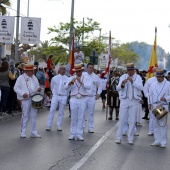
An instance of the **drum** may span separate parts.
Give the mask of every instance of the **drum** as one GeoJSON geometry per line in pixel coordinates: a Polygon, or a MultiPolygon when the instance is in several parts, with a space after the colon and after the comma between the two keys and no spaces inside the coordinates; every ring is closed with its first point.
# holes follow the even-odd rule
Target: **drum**
{"type": "Polygon", "coordinates": [[[32,96],[32,107],[36,108],[34,109],[39,109],[43,108],[44,104],[44,99],[42,95],[40,94],[36,94],[32,96]]]}
{"type": "Polygon", "coordinates": [[[160,119],[164,117],[168,112],[162,105],[160,105],[156,107],[152,112],[157,119],[160,119]]]}

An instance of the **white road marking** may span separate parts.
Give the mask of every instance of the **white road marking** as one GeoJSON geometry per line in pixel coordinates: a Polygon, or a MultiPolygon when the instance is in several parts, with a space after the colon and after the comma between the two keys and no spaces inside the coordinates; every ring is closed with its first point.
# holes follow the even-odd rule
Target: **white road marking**
{"type": "Polygon", "coordinates": [[[98,147],[110,136],[112,132],[116,130],[117,126],[113,126],[99,141],[90,149],[82,159],[73,166],[70,170],[78,170],[89,158],[95,151],[95,149],[96,151],[98,147]]]}

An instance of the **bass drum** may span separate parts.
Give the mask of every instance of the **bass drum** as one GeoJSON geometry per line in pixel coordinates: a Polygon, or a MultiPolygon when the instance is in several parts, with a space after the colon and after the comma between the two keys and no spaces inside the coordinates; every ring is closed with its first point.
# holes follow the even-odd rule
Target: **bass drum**
{"type": "Polygon", "coordinates": [[[44,97],[40,94],[36,94],[32,96],[32,107],[36,108],[34,109],[39,109],[43,108],[44,104],[44,97]]]}

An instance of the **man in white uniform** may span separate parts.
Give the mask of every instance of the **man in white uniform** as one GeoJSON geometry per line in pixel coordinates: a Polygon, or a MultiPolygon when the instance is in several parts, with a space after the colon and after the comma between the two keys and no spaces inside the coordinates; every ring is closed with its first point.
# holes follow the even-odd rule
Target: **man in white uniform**
{"type": "Polygon", "coordinates": [[[59,111],[56,126],[57,124],[57,131],[62,131],[62,125],[64,114],[64,109],[66,105],[68,94],[68,90],[66,90],[64,89],[64,85],[67,83],[68,79],[68,78],[65,74],[66,69],[64,68],[66,67],[61,66],[59,69],[59,74],[53,77],[51,81],[51,83],[52,98],[50,110],[48,117],[46,131],[50,131],[51,129],[53,119],[56,112],[56,109],[59,105],[59,111]]]}
{"type": "Polygon", "coordinates": [[[74,54],[74,64],[80,64],[81,63],[82,64],[84,60],[84,55],[82,51],[80,51],[80,47],[76,47],[76,52],[74,54]]]}
{"type": "MultiPolygon", "coordinates": [[[[170,82],[169,82],[164,78],[165,72],[165,70],[160,68],[157,68],[156,71],[156,77],[157,81],[151,84],[149,91],[149,97],[148,95],[149,100],[148,101],[149,107],[152,113],[152,111],[157,108],[156,107],[160,105],[163,106],[168,112],[168,105],[170,101],[170,82]]],[[[154,143],[151,144],[151,146],[161,146],[161,148],[165,148],[167,143],[167,116],[169,115],[166,115],[160,119],[158,120],[153,114],[153,119],[154,137],[155,139],[154,143]]]]}
{"type": "MultiPolygon", "coordinates": [[[[146,81],[146,82],[143,89],[144,94],[147,99],[148,100],[149,100],[148,95],[149,95],[149,91],[151,84],[157,81],[156,77],[155,76],[150,78],[146,81]]],[[[149,127],[148,136],[153,136],[154,131],[153,126],[153,115],[150,109],[149,114],[149,118],[150,116],[149,121],[149,127]]],[[[157,68],[158,67],[156,67],[155,66],[152,70],[152,71],[154,75],[157,68]]]]}
{"type": "Polygon", "coordinates": [[[31,96],[33,96],[35,94],[40,92],[41,90],[38,80],[34,74],[34,66],[32,65],[25,65],[24,70],[24,74],[20,75],[15,83],[14,90],[17,94],[18,101],[19,100],[20,100],[22,108],[21,128],[20,137],[22,138],[26,138],[26,133],[27,121],[30,115],[30,117],[31,136],[29,136],[35,138],[41,138],[41,136],[37,133],[36,120],[37,113],[37,109],[33,108],[32,105],[31,96]]]}
{"type": "Polygon", "coordinates": [[[142,81],[141,77],[135,73],[134,65],[133,63],[129,63],[126,65],[127,69],[127,74],[123,74],[120,78],[120,79],[119,83],[117,87],[117,91],[119,92],[120,103],[119,118],[119,122],[118,126],[116,143],[119,144],[121,143],[121,140],[124,126],[127,119],[126,118],[128,113],[129,132],[128,130],[128,143],[132,145],[133,145],[134,141],[134,133],[136,120],[136,116],[138,109],[138,102],[140,101],[141,97],[141,92],[143,88],[142,81]]]}
{"type": "Polygon", "coordinates": [[[76,75],[69,77],[68,81],[64,87],[66,89],[71,89],[70,100],[71,117],[71,121],[70,132],[69,140],[74,140],[76,136],[78,138],[76,139],[82,141],[84,140],[82,136],[83,134],[83,123],[86,106],[86,98],[87,96],[86,89],[90,89],[91,87],[91,83],[88,77],[82,75],[83,68],[81,64],[76,64],[78,65],[75,65],[73,70],[76,74],[76,75]]]}
{"type": "MultiPolygon", "coordinates": [[[[93,72],[94,70],[94,64],[92,63],[88,63],[87,66],[87,72],[84,73],[85,76],[89,77],[90,81],[91,81],[92,85],[90,89],[91,90],[86,90],[87,94],[87,106],[86,110],[88,114],[88,132],[90,133],[94,133],[94,112],[95,104],[95,100],[98,100],[100,96],[100,94],[102,91],[102,84],[100,78],[93,72]]],[[[84,118],[84,123],[85,121],[85,116],[84,118]]]]}

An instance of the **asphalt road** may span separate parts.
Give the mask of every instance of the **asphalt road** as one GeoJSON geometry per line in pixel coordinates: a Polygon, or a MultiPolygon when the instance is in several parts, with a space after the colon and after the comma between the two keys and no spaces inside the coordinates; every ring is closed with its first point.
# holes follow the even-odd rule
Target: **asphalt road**
{"type": "MultiPolygon", "coordinates": [[[[63,132],[56,131],[56,123],[57,113],[55,116],[53,123],[52,131],[49,132],[45,131],[48,112],[48,109],[43,109],[38,112],[37,123],[38,131],[42,138],[35,139],[29,137],[30,128],[28,122],[27,133],[27,138],[22,140],[19,136],[20,126],[20,118],[15,119],[0,123],[0,170],[74,170],[78,169],[83,170],[150,170],[170,170],[170,160],[169,162],[170,154],[170,146],[168,143],[167,148],[153,147],[149,145],[154,142],[154,138],[147,135],[148,129],[148,121],[144,120],[143,119],[142,126],[137,126],[137,129],[140,135],[136,137],[134,145],[129,145],[127,142],[127,137],[123,137],[121,145],[115,144],[117,127],[117,121],[114,120],[110,121],[105,119],[105,112],[101,108],[101,100],[98,100],[96,104],[95,113],[95,133],[93,134],[88,133],[86,128],[83,136],[86,141],[68,141],[69,134],[70,122],[69,114],[67,105],[65,112],[65,117],[63,123],[63,132]]],[[[169,141],[170,129],[167,136],[169,141]]]]}

